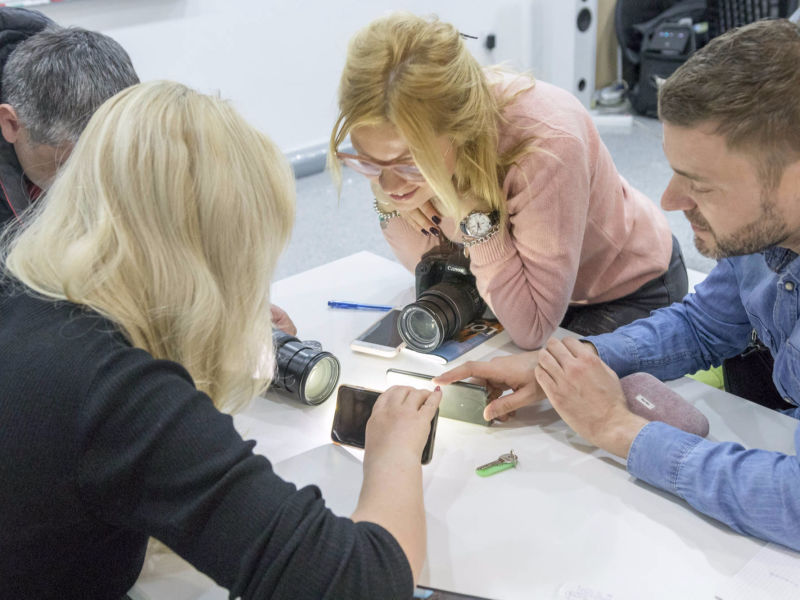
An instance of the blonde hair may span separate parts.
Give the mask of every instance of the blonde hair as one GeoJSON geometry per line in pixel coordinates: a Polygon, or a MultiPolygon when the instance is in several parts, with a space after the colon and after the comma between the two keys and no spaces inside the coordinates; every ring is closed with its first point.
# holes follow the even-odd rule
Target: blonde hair
{"type": "Polygon", "coordinates": [[[207,393],[221,410],[234,411],[265,388],[272,370],[262,368],[272,357],[269,287],[275,263],[289,236],[294,218],[293,180],[285,159],[272,141],[252,127],[226,102],[171,82],[152,82],[131,87],[110,99],[95,113],[45,198],[24,219],[27,226],[12,239],[5,262],[9,272],[41,296],[86,305],[116,323],[132,345],[145,350],[156,358],[178,361],[189,371],[199,389],[207,393]]]}
{"type": "Polygon", "coordinates": [[[506,209],[501,183],[508,170],[527,150],[529,139],[504,154],[498,154],[498,125],[505,102],[496,98],[480,65],[467,49],[457,28],[434,18],[427,19],[407,13],[396,13],[374,21],[355,35],[351,41],[339,88],[339,114],[330,139],[328,165],[338,183],[341,179],[339,163],[335,158],[336,150],[352,130],[361,126],[373,126],[388,122],[395,125],[408,144],[414,161],[435,193],[445,212],[458,218],[464,215],[458,197],[465,194],[477,196],[484,205],[505,215],[506,209]],[[447,134],[458,149],[454,177],[447,172],[444,158],[435,145],[435,137],[447,134]]]}

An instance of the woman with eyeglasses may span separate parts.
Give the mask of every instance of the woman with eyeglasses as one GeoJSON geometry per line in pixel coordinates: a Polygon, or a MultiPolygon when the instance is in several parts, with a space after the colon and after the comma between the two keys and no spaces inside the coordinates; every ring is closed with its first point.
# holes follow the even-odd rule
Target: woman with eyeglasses
{"type": "Polygon", "coordinates": [[[314,485],[300,489],[280,479],[264,457],[256,455],[214,403],[229,408],[248,402],[269,384],[256,373],[271,373],[270,277],[293,224],[293,180],[279,148],[244,121],[227,102],[169,82],[153,82],[128,88],[105,103],[92,118],[46,197],[23,220],[23,229],[4,241],[0,275],[0,582],[0,598],[115,599],[124,597],[140,573],[149,535],[158,539],[237,597],[281,599],[410,598],[425,555],[425,528],[420,459],[441,394],[395,386],[379,397],[367,426],[363,488],[351,519],[332,515],[314,485]]]}
{"type": "Polygon", "coordinates": [[[422,255],[446,237],[468,253],[479,291],[519,347],[529,349],[540,347],[559,325],[584,335],[610,331],[683,297],[687,290],[687,276],[680,249],[659,207],[621,178],[586,109],[570,94],[544,82],[492,68],[482,69],[453,25],[400,12],[372,22],[351,40],[339,90],[339,115],[331,135],[329,164],[338,180],[342,163],[370,179],[382,232],[400,261],[412,271],[422,255]],[[355,152],[338,151],[348,135],[355,152]]]}

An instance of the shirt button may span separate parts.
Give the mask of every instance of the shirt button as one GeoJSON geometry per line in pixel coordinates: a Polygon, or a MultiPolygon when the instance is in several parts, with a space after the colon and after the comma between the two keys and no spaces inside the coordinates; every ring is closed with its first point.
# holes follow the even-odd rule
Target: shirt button
{"type": "Polygon", "coordinates": [[[794,290],[795,286],[795,283],[791,281],[787,281],[784,285],[785,290],[790,292],[794,290]]]}

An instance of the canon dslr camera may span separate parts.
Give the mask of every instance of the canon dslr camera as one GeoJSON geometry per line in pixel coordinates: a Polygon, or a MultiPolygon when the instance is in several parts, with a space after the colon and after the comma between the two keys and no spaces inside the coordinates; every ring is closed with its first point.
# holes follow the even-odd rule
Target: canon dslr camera
{"type": "Polygon", "coordinates": [[[398,320],[398,328],[401,336],[410,349],[424,353],[432,352],[456,334],[466,325],[484,313],[486,305],[478,292],[474,278],[469,269],[469,258],[456,246],[441,245],[424,254],[415,269],[416,289],[416,301],[403,308],[398,320]]]}

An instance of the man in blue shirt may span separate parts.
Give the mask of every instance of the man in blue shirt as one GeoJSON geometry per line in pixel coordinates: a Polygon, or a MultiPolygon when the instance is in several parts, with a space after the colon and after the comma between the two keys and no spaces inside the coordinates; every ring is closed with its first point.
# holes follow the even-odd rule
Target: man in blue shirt
{"type": "MultiPolygon", "coordinates": [[[[794,418],[800,418],[800,227],[800,61],[800,27],[785,20],[762,21],[722,35],[695,54],[662,87],[659,100],[664,152],[675,174],[661,199],[664,210],[683,210],[693,229],[698,250],[720,262],[700,286],[684,300],[609,334],[582,339],[550,340],[544,350],[460,366],[435,380],[440,384],[471,376],[484,378],[496,393],[509,388],[515,391],[488,404],[485,418],[505,418],[512,410],[547,397],[566,423],[589,442],[626,459],[630,474],[683,498],[696,509],[729,525],[735,530],[800,550],[800,463],[797,456],[743,448],[740,444],[709,441],[659,422],[649,422],[629,412],[617,377],[643,370],[663,379],[673,379],[740,354],[748,345],[754,332],[774,357],[773,380],[794,418]]],[[[795,446],[800,445],[800,429],[795,434],[795,446]]]]}

